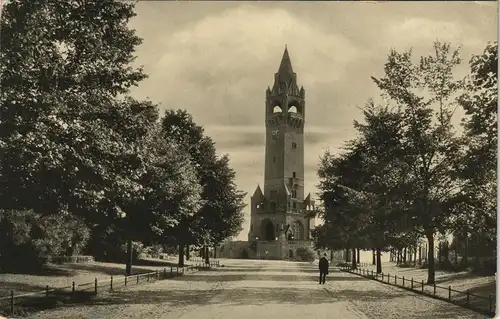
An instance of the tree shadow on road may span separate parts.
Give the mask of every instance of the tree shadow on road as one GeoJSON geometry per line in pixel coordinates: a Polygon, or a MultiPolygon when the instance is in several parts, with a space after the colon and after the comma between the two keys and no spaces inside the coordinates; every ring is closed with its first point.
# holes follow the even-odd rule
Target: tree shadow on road
{"type": "Polygon", "coordinates": [[[166,303],[176,307],[180,307],[186,305],[198,305],[198,306],[210,304],[233,305],[257,305],[280,304],[294,304],[309,305],[329,303],[333,303],[354,298],[358,300],[378,302],[385,299],[392,299],[398,296],[393,293],[389,294],[377,290],[373,290],[362,292],[354,290],[346,290],[337,292],[333,295],[320,287],[316,288],[282,287],[277,288],[269,287],[247,287],[233,289],[223,298],[215,298],[221,291],[220,289],[202,290],[174,290],[170,291],[166,290],[152,292],[148,290],[125,290],[119,291],[84,302],[84,304],[99,305],[136,304],[151,304],[166,303]]]}
{"type": "MultiPolygon", "coordinates": [[[[269,281],[292,282],[314,282],[319,281],[319,275],[308,275],[293,273],[288,274],[284,273],[278,274],[259,274],[258,277],[243,272],[240,274],[219,274],[211,276],[204,273],[199,275],[195,274],[188,276],[179,277],[172,279],[181,281],[194,282],[198,281],[207,282],[223,282],[247,280],[258,281],[269,281]]],[[[363,281],[367,279],[361,277],[341,276],[330,275],[326,278],[329,282],[342,281],[363,281]]]]}

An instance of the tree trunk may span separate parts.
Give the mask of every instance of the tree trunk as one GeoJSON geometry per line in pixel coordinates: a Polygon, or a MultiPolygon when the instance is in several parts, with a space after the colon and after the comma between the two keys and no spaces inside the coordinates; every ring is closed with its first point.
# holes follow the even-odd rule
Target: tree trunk
{"type": "Polygon", "coordinates": [[[396,251],[396,264],[399,265],[401,260],[400,257],[400,251],[398,248],[396,251]]]}
{"type": "Polygon", "coordinates": [[[376,254],[375,249],[372,249],[372,265],[375,265],[376,263],[376,254]]]}
{"type": "Polygon", "coordinates": [[[358,247],[356,250],[357,254],[357,257],[356,257],[358,265],[360,262],[360,250],[358,247]]]}
{"type": "Polygon", "coordinates": [[[408,248],[408,260],[409,258],[408,262],[410,263],[414,260],[412,258],[413,256],[413,252],[411,248],[412,247],[408,248]]]}
{"type": "Polygon", "coordinates": [[[404,247],[403,252],[403,264],[406,264],[407,258],[407,249],[408,248],[404,247]]]}
{"type": "Polygon", "coordinates": [[[333,250],[331,250],[330,253],[330,262],[333,262],[334,254],[333,250]]]}
{"type": "Polygon", "coordinates": [[[349,255],[349,249],[346,249],[345,252],[345,261],[347,264],[350,260],[349,255]]]}
{"type": "Polygon", "coordinates": [[[419,246],[418,251],[418,255],[419,265],[423,264],[422,263],[422,248],[423,247],[419,246]]]}
{"type": "Polygon", "coordinates": [[[190,246],[188,245],[186,245],[186,260],[188,260],[189,262],[190,258],[190,246]]]}
{"type": "Polygon", "coordinates": [[[132,271],[133,255],[132,240],[130,239],[128,240],[127,241],[127,254],[126,271],[126,275],[129,276],[131,275],[132,271]]]}
{"type": "Polygon", "coordinates": [[[381,250],[382,249],[378,248],[376,250],[376,268],[377,274],[383,273],[382,272],[381,255],[381,250]]]}
{"type": "Polygon", "coordinates": [[[414,259],[413,257],[414,263],[415,268],[417,264],[417,246],[415,246],[414,249],[414,259]]]}
{"type": "Polygon", "coordinates": [[[207,264],[209,264],[210,261],[209,250],[208,246],[204,246],[204,250],[205,262],[207,264]]]}
{"type": "Polygon", "coordinates": [[[428,260],[427,258],[428,266],[428,275],[427,284],[434,284],[435,282],[435,270],[434,249],[434,234],[432,231],[428,231],[426,235],[428,242],[428,260]]]}
{"type": "Polygon", "coordinates": [[[352,248],[352,269],[357,269],[356,253],[356,248],[352,248]]]}
{"type": "Polygon", "coordinates": [[[178,251],[179,256],[178,259],[178,266],[180,267],[184,267],[184,262],[185,248],[184,244],[179,244],[178,251]]]}
{"type": "Polygon", "coordinates": [[[468,262],[468,255],[469,249],[468,240],[468,235],[467,233],[465,237],[464,248],[464,255],[462,256],[461,263],[463,264],[467,264],[468,262]]]}
{"type": "Polygon", "coordinates": [[[216,248],[216,246],[214,246],[213,249],[213,257],[214,259],[217,258],[216,251],[217,253],[216,248]]]}

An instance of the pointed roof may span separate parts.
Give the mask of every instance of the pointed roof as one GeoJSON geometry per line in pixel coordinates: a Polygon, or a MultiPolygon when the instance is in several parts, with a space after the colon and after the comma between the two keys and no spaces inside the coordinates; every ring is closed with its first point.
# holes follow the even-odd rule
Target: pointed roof
{"type": "Polygon", "coordinates": [[[289,54],[287,48],[285,44],[285,49],[282,58],[278,71],[278,74],[285,79],[286,78],[291,78],[294,74],[289,54]]]}
{"type": "Polygon", "coordinates": [[[309,192],[307,196],[304,200],[305,203],[310,203],[311,201],[311,197],[310,199],[311,196],[309,192]]]}
{"type": "Polygon", "coordinates": [[[261,189],[259,183],[258,185],[252,196],[254,198],[263,198],[264,196],[264,195],[261,189]]]}

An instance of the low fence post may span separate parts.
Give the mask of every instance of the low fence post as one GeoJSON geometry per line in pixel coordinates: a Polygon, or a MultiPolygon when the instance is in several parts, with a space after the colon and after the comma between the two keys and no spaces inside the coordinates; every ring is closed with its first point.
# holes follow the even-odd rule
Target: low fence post
{"type": "Polygon", "coordinates": [[[46,291],[46,297],[50,296],[49,295],[49,287],[47,284],[45,288],[47,289],[45,289],[46,291]]]}
{"type": "Polygon", "coordinates": [[[434,281],[433,286],[433,295],[436,296],[436,284],[434,281]]]}
{"type": "Polygon", "coordinates": [[[467,289],[466,294],[466,301],[468,305],[470,302],[470,293],[469,289],[467,289]]]}
{"type": "Polygon", "coordinates": [[[173,276],[173,268],[171,265],[170,270],[170,274],[172,278],[173,276]]]}
{"type": "Polygon", "coordinates": [[[14,292],[15,291],[11,290],[10,295],[10,311],[11,315],[14,315],[14,292]]]}
{"type": "Polygon", "coordinates": [[[163,274],[165,276],[163,276],[165,280],[167,277],[166,267],[165,269],[164,267],[163,274]]]}
{"type": "Polygon", "coordinates": [[[449,301],[451,301],[451,285],[449,285],[448,289],[448,293],[449,301]]]}
{"type": "Polygon", "coordinates": [[[381,273],[382,279],[383,282],[384,280],[384,273],[381,273]]]}
{"type": "Polygon", "coordinates": [[[136,284],[139,284],[139,274],[137,274],[136,277],[136,284]]]}
{"type": "Polygon", "coordinates": [[[110,291],[113,291],[113,277],[111,274],[110,285],[110,291]]]}
{"type": "Polygon", "coordinates": [[[177,277],[179,274],[179,268],[177,265],[176,272],[177,277]]]}
{"type": "Polygon", "coordinates": [[[494,312],[492,310],[492,296],[493,295],[489,294],[489,311],[490,313],[494,312]]]}
{"type": "Polygon", "coordinates": [[[127,278],[129,277],[125,276],[124,279],[124,285],[127,286],[127,278]]]}
{"type": "Polygon", "coordinates": [[[72,284],[72,296],[76,295],[75,294],[75,281],[73,281],[72,284]]]}
{"type": "Polygon", "coordinates": [[[402,284],[404,288],[405,286],[405,276],[403,276],[402,279],[402,284]]]}
{"type": "Polygon", "coordinates": [[[160,271],[156,270],[156,280],[160,279],[159,278],[159,272],[160,271]]]}
{"type": "Polygon", "coordinates": [[[395,285],[397,285],[397,274],[395,274],[394,277],[395,281],[394,282],[395,285]]]}
{"type": "Polygon", "coordinates": [[[421,283],[421,291],[424,292],[424,280],[422,280],[421,283]]]}
{"type": "Polygon", "coordinates": [[[412,276],[411,278],[411,290],[413,290],[414,286],[414,281],[412,276]]]}
{"type": "Polygon", "coordinates": [[[95,278],[94,283],[94,290],[96,296],[98,292],[98,283],[97,278],[95,278]]]}

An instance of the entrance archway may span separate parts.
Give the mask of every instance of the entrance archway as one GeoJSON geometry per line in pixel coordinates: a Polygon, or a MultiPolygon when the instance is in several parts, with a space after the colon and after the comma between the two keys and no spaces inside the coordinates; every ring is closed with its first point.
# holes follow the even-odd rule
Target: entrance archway
{"type": "Polygon", "coordinates": [[[262,230],[261,235],[262,233],[263,237],[262,239],[266,241],[271,241],[275,240],[275,229],[274,225],[271,220],[267,219],[265,219],[262,223],[262,230]]]}

